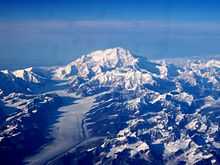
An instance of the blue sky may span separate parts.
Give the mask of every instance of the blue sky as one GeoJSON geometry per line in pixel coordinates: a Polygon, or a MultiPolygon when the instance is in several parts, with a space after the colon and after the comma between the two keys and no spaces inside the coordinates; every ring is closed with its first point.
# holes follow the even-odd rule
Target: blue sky
{"type": "Polygon", "coordinates": [[[55,65],[64,64],[80,56],[93,50],[119,46],[127,48],[138,54],[151,58],[165,58],[180,57],[203,56],[212,56],[220,54],[220,0],[184,0],[180,1],[174,0],[139,0],[134,1],[110,0],[106,1],[96,0],[51,1],[15,0],[0,0],[0,68],[14,68],[30,66],[47,65],[55,65]]]}
{"type": "Polygon", "coordinates": [[[62,19],[69,20],[67,19],[76,20],[132,20],[155,19],[161,20],[162,19],[167,19],[168,15],[170,14],[178,19],[193,20],[219,20],[220,10],[219,12],[220,2],[217,0],[180,0],[182,1],[174,0],[110,0],[106,1],[100,0],[71,0],[73,1],[64,0],[61,1],[57,0],[1,0],[1,19],[41,19],[62,19]]]}

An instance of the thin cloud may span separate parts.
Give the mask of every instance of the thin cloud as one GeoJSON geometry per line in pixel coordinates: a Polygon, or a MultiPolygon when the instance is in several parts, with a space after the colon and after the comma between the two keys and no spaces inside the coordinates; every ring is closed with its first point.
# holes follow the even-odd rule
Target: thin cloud
{"type": "Polygon", "coordinates": [[[220,31],[220,23],[218,22],[185,22],[163,21],[90,21],[92,20],[84,21],[65,21],[59,20],[57,21],[26,21],[18,22],[14,21],[8,22],[0,22],[0,30],[6,30],[8,29],[13,30],[31,29],[35,28],[36,29],[52,29],[59,30],[71,28],[77,28],[104,29],[150,29],[155,28],[159,29],[162,28],[166,29],[187,30],[192,30],[207,31],[211,30],[212,31],[220,31]]]}

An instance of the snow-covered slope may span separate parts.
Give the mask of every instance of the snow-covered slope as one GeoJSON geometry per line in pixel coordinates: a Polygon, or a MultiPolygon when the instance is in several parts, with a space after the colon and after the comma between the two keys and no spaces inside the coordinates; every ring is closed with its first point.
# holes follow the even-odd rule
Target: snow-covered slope
{"type": "Polygon", "coordinates": [[[151,85],[155,84],[154,77],[163,77],[167,75],[162,71],[162,67],[160,64],[156,64],[145,61],[148,63],[143,63],[142,59],[138,57],[132,55],[130,51],[126,49],[120,48],[113,48],[111,49],[101,50],[93,52],[87,55],[82,56],[81,58],[77,59],[66,66],[58,68],[56,71],[55,76],[60,79],[68,79],[72,82],[73,90],[84,91],[82,94],[84,95],[89,94],[93,94],[100,90],[104,90],[107,88],[118,87],[122,87],[128,89],[133,89],[138,88],[147,84],[151,85]],[[151,70],[157,71],[160,73],[158,68],[161,66],[161,75],[157,75],[151,70]],[[144,64],[148,64],[144,67],[140,67],[144,64]]]}
{"type": "Polygon", "coordinates": [[[131,54],[128,50],[120,48],[111,48],[113,49],[99,50],[91,53],[87,55],[85,55],[78,59],[72,62],[66,66],[62,67],[57,70],[57,76],[62,78],[66,77],[67,78],[74,75],[77,75],[83,78],[90,78],[92,75],[107,71],[113,69],[118,68],[133,67],[134,65],[137,61],[131,54]]]}
{"type": "Polygon", "coordinates": [[[39,84],[44,82],[46,78],[42,77],[43,76],[40,76],[33,72],[33,68],[31,67],[29,68],[24,69],[13,71],[15,72],[11,72],[13,73],[15,77],[20,78],[25,81],[31,83],[39,84]]]}

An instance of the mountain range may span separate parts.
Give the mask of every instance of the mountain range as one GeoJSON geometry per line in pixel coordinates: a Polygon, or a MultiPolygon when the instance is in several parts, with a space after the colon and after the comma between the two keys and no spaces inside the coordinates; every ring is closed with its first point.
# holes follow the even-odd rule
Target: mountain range
{"type": "Polygon", "coordinates": [[[7,157],[12,154],[18,154],[16,162],[20,162],[27,155],[45,144],[44,138],[48,132],[45,125],[49,126],[52,122],[48,122],[48,118],[53,118],[59,106],[63,104],[62,98],[55,92],[51,92],[52,88],[62,88],[60,84],[65,83],[63,87],[70,94],[75,94],[78,99],[90,97],[96,97],[93,105],[84,115],[82,122],[83,127],[88,133],[89,137],[104,137],[94,143],[88,143],[77,148],[62,159],[77,164],[220,164],[220,61],[216,59],[195,59],[178,62],[174,60],[160,60],[152,61],[143,56],[138,56],[125,49],[119,47],[104,50],[100,50],[84,55],[64,66],[45,68],[30,68],[13,71],[4,70],[0,72],[0,154],[5,156],[0,159],[8,165],[10,161],[7,157]],[[29,146],[26,141],[38,141],[37,145],[29,146]],[[16,146],[14,142],[20,143],[20,148],[16,146]],[[43,134],[42,128],[46,128],[43,134]]]}

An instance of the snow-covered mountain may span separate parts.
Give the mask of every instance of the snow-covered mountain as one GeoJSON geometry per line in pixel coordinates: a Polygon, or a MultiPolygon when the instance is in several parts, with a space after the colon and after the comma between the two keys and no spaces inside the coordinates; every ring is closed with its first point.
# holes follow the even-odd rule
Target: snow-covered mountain
{"type": "Polygon", "coordinates": [[[66,78],[70,77],[74,75],[78,75],[79,77],[86,78],[90,78],[91,76],[99,74],[99,73],[114,69],[125,68],[133,67],[136,63],[137,62],[135,58],[133,57],[129,51],[121,48],[112,48],[114,49],[109,49],[96,51],[91,53],[92,54],[84,55],[80,58],[72,62],[66,66],[62,68],[59,68],[57,72],[57,76],[62,77],[66,77],[66,78]]]}
{"type": "Polygon", "coordinates": [[[20,78],[25,81],[31,83],[37,84],[44,83],[46,80],[46,78],[41,76],[34,72],[34,69],[32,67],[28,68],[19,70],[17,70],[11,73],[17,78],[20,78]]]}
{"type": "MultiPolygon", "coordinates": [[[[151,61],[142,56],[133,55],[129,50],[118,47],[104,50],[99,50],[83,56],[73,61],[65,66],[48,69],[46,74],[43,70],[30,68],[14,71],[0,71],[0,96],[3,92],[2,107],[0,103],[0,110],[7,103],[8,98],[26,99],[27,104],[31,102],[32,108],[35,103],[31,97],[26,94],[23,96],[17,93],[24,93],[28,89],[34,84],[46,84],[50,81],[63,82],[68,82],[70,86],[68,88],[69,92],[78,94],[82,97],[92,96],[96,96],[96,103],[89,112],[85,116],[84,124],[91,137],[101,136],[106,138],[100,143],[94,143],[92,148],[86,146],[78,153],[73,153],[69,158],[75,161],[82,160],[87,160],[83,163],[102,164],[192,164],[220,164],[220,129],[219,125],[220,113],[219,114],[220,106],[220,61],[216,59],[206,60],[186,60],[181,62],[161,60],[151,61]],[[5,86],[6,82],[9,86],[5,86]]],[[[38,100],[45,101],[48,96],[41,93],[38,100]]],[[[32,109],[25,114],[33,115],[35,111],[32,109]]],[[[54,100],[52,96],[51,100],[55,105],[54,100]]]]}
{"type": "Polygon", "coordinates": [[[43,73],[42,75],[42,69],[35,69],[31,67],[29,68],[12,71],[8,70],[4,70],[0,71],[0,88],[3,93],[8,94],[12,93],[13,92],[27,93],[31,93],[33,92],[32,90],[38,87],[42,86],[48,81],[49,81],[48,77],[46,77],[46,70],[44,75],[43,73]]]}
{"type": "Polygon", "coordinates": [[[107,136],[102,145],[98,146],[90,150],[84,155],[93,155],[93,163],[110,164],[117,162],[132,164],[136,163],[145,164],[177,164],[184,163],[191,164],[219,162],[220,151],[218,139],[219,129],[218,115],[220,91],[220,73],[218,60],[212,60],[204,62],[200,61],[188,61],[183,65],[168,63],[164,60],[155,62],[150,61],[143,57],[134,56],[127,50],[120,48],[113,48],[88,54],[57,70],[57,75],[70,80],[73,92],[77,92],[83,96],[92,95],[99,93],[97,100],[97,105],[87,114],[86,123],[93,136],[107,136]]]}
{"type": "Polygon", "coordinates": [[[28,92],[30,91],[28,83],[21,79],[22,78],[17,78],[11,71],[5,70],[4,71],[0,71],[0,88],[2,92],[3,93],[8,94],[12,92],[20,92],[25,93],[23,92],[28,92]]]}

